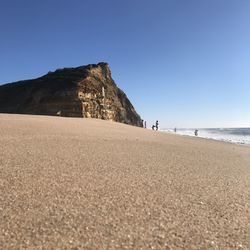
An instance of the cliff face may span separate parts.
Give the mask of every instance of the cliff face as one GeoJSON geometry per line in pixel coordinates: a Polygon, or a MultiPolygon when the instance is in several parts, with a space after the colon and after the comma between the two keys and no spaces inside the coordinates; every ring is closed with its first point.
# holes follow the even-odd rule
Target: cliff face
{"type": "Polygon", "coordinates": [[[73,117],[96,118],[115,121],[138,126],[141,126],[141,119],[123,91],[118,88],[112,78],[110,69],[107,63],[101,63],[73,68],[69,68],[61,69],[51,72],[44,76],[36,79],[7,84],[0,86],[0,113],[12,113],[62,116],[73,117]]]}

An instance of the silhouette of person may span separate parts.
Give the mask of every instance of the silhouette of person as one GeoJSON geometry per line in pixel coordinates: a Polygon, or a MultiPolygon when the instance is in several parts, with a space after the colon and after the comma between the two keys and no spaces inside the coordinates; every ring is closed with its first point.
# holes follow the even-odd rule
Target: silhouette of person
{"type": "Polygon", "coordinates": [[[156,124],[155,126],[156,128],[157,131],[159,127],[159,123],[157,119],[156,124]]]}
{"type": "Polygon", "coordinates": [[[198,131],[197,128],[194,132],[195,136],[198,136],[198,131]]]}
{"type": "Polygon", "coordinates": [[[152,130],[155,130],[155,125],[153,125],[152,128],[152,130]]]}
{"type": "Polygon", "coordinates": [[[141,123],[141,127],[144,127],[144,120],[142,118],[141,123]]]}
{"type": "Polygon", "coordinates": [[[144,128],[147,128],[147,124],[145,120],[144,124],[144,128]]]}

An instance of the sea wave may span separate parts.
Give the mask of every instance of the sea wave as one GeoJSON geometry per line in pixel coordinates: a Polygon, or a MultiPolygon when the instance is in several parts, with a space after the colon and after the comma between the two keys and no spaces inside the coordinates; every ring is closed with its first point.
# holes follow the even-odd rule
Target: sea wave
{"type": "MultiPolygon", "coordinates": [[[[239,144],[250,145],[250,128],[209,128],[203,129],[205,128],[199,129],[198,127],[198,137],[209,139],[217,140],[227,142],[239,144]]],[[[192,128],[184,129],[183,128],[179,129],[177,127],[176,131],[176,133],[174,129],[162,129],[162,131],[170,133],[174,133],[182,135],[191,136],[195,136],[194,132],[196,128],[192,128]]]]}

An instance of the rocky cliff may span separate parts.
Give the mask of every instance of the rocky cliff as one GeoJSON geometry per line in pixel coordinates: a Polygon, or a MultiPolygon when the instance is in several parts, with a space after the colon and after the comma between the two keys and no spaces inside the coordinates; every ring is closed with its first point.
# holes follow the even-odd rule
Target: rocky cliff
{"type": "Polygon", "coordinates": [[[69,68],[59,69],[54,72],[50,72],[46,75],[36,79],[11,83],[0,86],[0,113],[11,113],[64,116],[67,117],[73,117],[96,118],[115,121],[138,126],[141,126],[141,119],[123,91],[119,89],[112,78],[110,69],[108,63],[101,63],[73,68],[69,68]]]}

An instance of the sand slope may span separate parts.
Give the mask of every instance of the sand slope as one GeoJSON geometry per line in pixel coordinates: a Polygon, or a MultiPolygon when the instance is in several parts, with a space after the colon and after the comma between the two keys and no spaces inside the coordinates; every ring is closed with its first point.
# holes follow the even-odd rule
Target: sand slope
{"type": "Polygon", "coordinates": [[[250,148],[226,143],[166,134],[106,121],[90,119],[48,117],[42,116],[9,115],[0,114],[0,244],[3,249],[37,248],[52,249],[207,249],[250,249],[250,148]]]}

